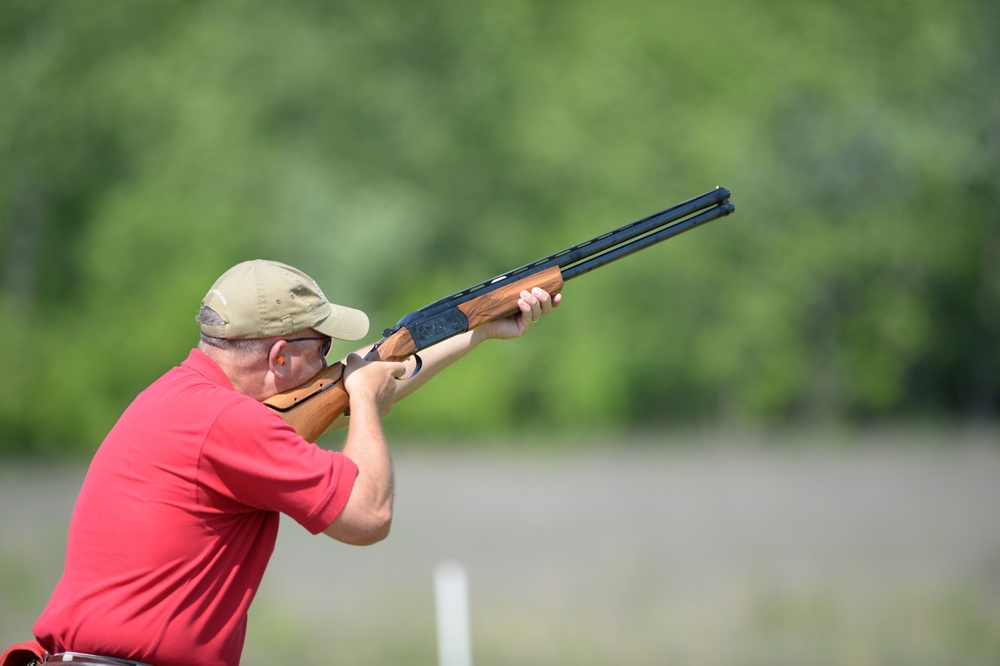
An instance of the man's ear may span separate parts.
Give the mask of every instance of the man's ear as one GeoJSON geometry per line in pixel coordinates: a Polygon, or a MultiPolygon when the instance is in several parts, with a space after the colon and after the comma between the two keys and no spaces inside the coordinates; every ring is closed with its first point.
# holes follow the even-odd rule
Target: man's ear
{"type": "Polygon", "coordinates": [[[286,364],[286,355],[285,348],[287,343],[283,340],[278,340],[270,349],[268,357],[269,370],[276,375],[284,377],[288,372],[288,368],[286,364]]]}

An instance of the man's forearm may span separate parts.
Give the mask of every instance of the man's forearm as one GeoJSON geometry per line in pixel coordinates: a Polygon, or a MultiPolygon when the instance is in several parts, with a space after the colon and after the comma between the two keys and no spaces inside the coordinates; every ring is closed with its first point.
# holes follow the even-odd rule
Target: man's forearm
{"type": "Polygon", "coordinates": [[[410,395],[443,370],[460,359],[486,339],[485,329],[477,328],[447,339],[423,350],[419,354],[422,362],[422,366],[415,376],[411,374],[416,364],[412,358],[406,361],[408,372],[407,378],[399,381],[395,395],[396,402],[410,395]]]}
{"type": "Polygon", "coordinates": [[[537,287],[530,290],[522,291],[517,301],[517,314],[501,320],[495,320],[457,335],[445,339],[420,351],[422,367],[416,375],[411,374],[417,364],[411,359],[407,361],[409,379],[401,380],[397,385],[395,397],[396,402],[409,395],[425,384],[433,377],[458,360],[487,339],[511,339],[522,336],[532,324],[542,316],[550,312],[561,301],[561,294],[552,295],[537,287]]]}

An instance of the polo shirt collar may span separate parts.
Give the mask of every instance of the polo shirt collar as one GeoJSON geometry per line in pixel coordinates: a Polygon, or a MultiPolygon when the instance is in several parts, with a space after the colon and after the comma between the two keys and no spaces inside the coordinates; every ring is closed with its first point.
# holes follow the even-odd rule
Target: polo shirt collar
{"type": "Polygon", "coordinates": [[[230,389],[235,390],[229,378],[217,364],[208,356],[196,348],[192,348],[188,357],[181,365],[200,374],[210,381],[220,386],[230,389]]]}

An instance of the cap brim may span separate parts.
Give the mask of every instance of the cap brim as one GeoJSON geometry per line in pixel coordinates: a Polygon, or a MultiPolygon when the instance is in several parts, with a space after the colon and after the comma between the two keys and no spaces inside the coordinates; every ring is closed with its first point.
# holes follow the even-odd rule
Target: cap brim
{"type": "Polygon", "coordinates": [[[358,340],[367,335],[369,328],[369,320],[366,314],[362,311],[330,303],[331,314],[321,322],[311,327],[321,333],[337,339],[349,341],[358,340]]]}

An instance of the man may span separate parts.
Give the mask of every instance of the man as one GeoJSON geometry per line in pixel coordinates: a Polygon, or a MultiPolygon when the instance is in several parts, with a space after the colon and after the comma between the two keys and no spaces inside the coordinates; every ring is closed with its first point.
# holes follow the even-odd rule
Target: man
{"type": "MultiPolygon", "coordinates": [[[[285,264],[260,260],[241,263],[223,274],[207,293],[198,316],[202,339],[186,360],[151,385],[128,408],[97,451],[83,485],[70,524],[64,573],[34,630],[38,644],[51,655],[71,652],[134,660],[159,666],[239,664],[249,609],[275,544],[280,513],[285,513],[309,530],[351,544],[372,544],[388,536],[392,517],[393,475],[391,459],[381,422],[394,404],[486,339],[514,339],[560,301],[540,289],[520,293],[518,314],[449,339],[422,352],[423,369],[408,380],[408,363],[366,362],[356,353],[346,359],[344,386],[351,397],[346,439],[341,452],[328,451],[306,441],[261,401],[299,385],[325,367],[332,339],[359,340],[368,332],[368,320],[363,312],[330,303],[311,277],[285,264]]],[[[93,664],[89,656],[52,657],[93,664]]]]}

